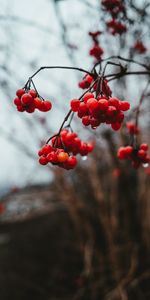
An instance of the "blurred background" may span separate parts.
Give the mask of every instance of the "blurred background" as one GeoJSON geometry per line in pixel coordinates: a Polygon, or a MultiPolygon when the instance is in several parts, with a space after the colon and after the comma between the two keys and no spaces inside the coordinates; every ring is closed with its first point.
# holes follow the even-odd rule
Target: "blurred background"
{"type": "MultiPolygon", "coordinates": [[[[0,112],[0,276],[0,300],[46,299],[74,299],[92,300],[107,299],[121,300],[134,299],[150,299],[150,221],[149,217],[150,211],[150,167],[133,170],[128,162],[119,162],[116,156],[117,149],[121,145],[130,143],[126,126],[117,134],[103,124],[98,130],[91,130],[83,127],[80,120],[75,117],[72,124],[73,128],[84,141],[90,140],[96,142],[95,151],[87,158],[79,158],[79,165],[75,170],[67,172],[54,167],[39,166],[37,153],[42,144],[52,135],[57,132],[68,109],[70,100],[83,94],[77,85],[83,76],[79,71],[69,70],[43,70],[36,76],[34,81],[39,92],[45,99],[50,99],[53,104],[53,110],[45,114],[38,112],[32,114],[18,113],[13,103],[16,90],[24,86],[30,76],[40,67],[55,65],[82,67],[88,70],[92,69],[94,60],[88,53],[93,44],[88,32],[100,30],[106,33],[100,36],[100,44],[104,51],[104,57],[115,55],[136,59],[149,65],[150,11],[150,1],[121,1],[127,6],[127,19],[125,20],[128,30],[125,35],[113,36],[106,30],[105,24],[110,18],[99,0],[35,0],[31,1],[7,0],[0,0],[0,112]],[[142,40],[147,50],[143,55],[133,51],[133,45],[137,39],[142,40]]],[[[127,114],[126,121],[134,120],[136,109],[147,80],[146,76],[125,77],[109,83],[114,95],[131,102],[131,112],[127,114]]],[[[149,103],[150,88],[143,103],[140,115],[138,140],[149,143],[149,131],[150,127],[149,116],[149,103]]],[[[115,73],[117,66],[108,66],[108,72],[115,73]]],[[[139,70],[138,66],[132,65],[131,70],[139,70]]]]}

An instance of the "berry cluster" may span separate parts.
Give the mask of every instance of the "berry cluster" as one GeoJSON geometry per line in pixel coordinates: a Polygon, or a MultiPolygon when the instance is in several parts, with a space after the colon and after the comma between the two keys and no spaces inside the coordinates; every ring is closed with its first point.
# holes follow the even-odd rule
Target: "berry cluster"
{"type": "Polygon", "coordinates": [[[40,149],[38,153],[40,157],[38,162],[42,165],[45,165],[49,163],[49,162],[54,165],[56,165],[67,170],[72,169],[77,165],[77,160],[75,155],[79,154],[83,156],[85,156],[92,151],[94,147],[93,143],[86,143],[80,140],[78,136],[75,132],[70,132],[66,129],[63,129],[60,134],[60,135],[53,137],[51,141],[51,146],[50,144],[46,144],[40,149]]]}
{"type": "Polygon", "coordinates": [[[102,0],[102,2],[101,2],[105,10],[110,13],[113,17],[117,16],[118,14],[124,12],[125,10],[125,8],[122,0],[102,0]]]}
{"type": "Polygon", "coordinates": [[[136,125],[134,122],[130,121],[131,122],[128,122],[127,121],[126,126],[128,130],[129,134],[134,135],[135,135],[139,134],[140,130],[136,125]]]}
{"type": "Polygon", "coordinates": [[[47,111],[51,110],[52,106],[51,102],[50,101],[44,100],[39,97],[38,96],[36,91],[32,89],[27,91],[28,90],[22,89],[20,89],[16,91],[16,96],[17,96],[14,100],[14,104],[16,105],[17,109],[19,112],[23,112],[25,111],[29,113],[32,113],[37,109],[43,112],[47,112],[47,111]]]}
{"type": "Polygon", "coordinates": [[[120,34],[120,35],[126,32],[127,30],[127,29],[126,25],[119,21],[117,21],[114,19],[111,20],[107,22],[106,21],[106,25],[109,31],[112,35],[120,34]]]}
{"type": "Polygon", "coordinates": [[[89,52],[89,55],[94,57],[97,60],[101,60],[101,58],[104,52],[102,48],[100,47],[98,37],[102,32],[101,31],[98,31],[94,32],[89,32],[90,37],[91,36],[93,43],[93,45],[89,52]]]}
{"type": "Polygon", "coordinates": [[[104,96],[99,96],[95,98],[93,93],[86,93],[83,97],[81,102],[77,99],[75,99],[71,100],[70,104],[73,112],[77,112],[78,117],[82,119],[82,121],[83,125],[87,126],[91,125],[93,129],[97,128],[101,123],[111,124],[111,127],[115,130],[121,129],[120,128],[124,118],[124,113],[121,111],[127,111],[130,107],[130,106],[129,102],[125,101],[120,101],[119,99],[115,98],[110,98],[108,99],[104,96]]]}
{"type": "Polygon", "coordinates": [[[132,161],[132,165],[134,168],[138,168],[141,164],[148,164],[150,161],[150,157],[147,153],[148,149],[148,145],[146,144],[142,144],[137,148],[133,148],[135,147],[129,146],[121,147],[118,149],[117,156],[120,160],[123,160],[128,159],[132,161]]]}
{"type": "Polygon", "coordinates": [[[134,45],[133,49],[139,54],[144,54],[147,50],[147,49],[144,45],[142,41],[137,41],[134,45]]]}

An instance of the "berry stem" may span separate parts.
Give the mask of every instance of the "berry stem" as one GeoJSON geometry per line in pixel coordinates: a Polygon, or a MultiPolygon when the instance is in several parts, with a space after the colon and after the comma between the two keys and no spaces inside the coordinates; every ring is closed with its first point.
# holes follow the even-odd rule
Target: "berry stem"
{"type": "Polygon", "coordinates": [[[88,74],[92,76],[93,74],[90,72],[82,68],[75,67],[63,66],[42,66],[44,67],[40,67],[30,78],[29,76],[29,80],[30,80],[34,77],[41,71],[45,69],[60,69],[71,70],[75,70],[88,74]]]}

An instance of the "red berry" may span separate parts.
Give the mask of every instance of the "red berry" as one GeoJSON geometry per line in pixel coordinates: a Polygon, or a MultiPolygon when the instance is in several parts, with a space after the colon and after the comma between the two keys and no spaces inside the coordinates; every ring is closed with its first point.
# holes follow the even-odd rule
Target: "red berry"
{"type": "Polygon", "coordinates": [[[50,152],[47,156],[47,158],[48,162],[55,163],[59,162],[58,161],[57,154],[55,151],[50,152]]]}
{"type": "Polygon", "coordinates": [[[84,116],[83,118],[82,116],[82,121],[83,125],[87,126],[90,125],[90,120],[89,116],[84,116]]]}
{"type": "Polygon", "coordinates": [[[19,98],[15,98],[14,100],[14,104],[17,106],[21,106],[22,104],[21,103],[21,99],[19,98]]]}
{"type": "Polygon", "coordinates": [[[40,111],[42,107],[42,102],[40,98],[36,97],[35,99],[34,97],[34,102],[35,108],[39,109],[40,111]]]}
{"type": "Polygon", "coordinates": [[[117,108],[118,110],[120,101],[116,98],[110,98],[108,102],[109,104],[109,106],[113,106],[117,108]]]}
{"type": "Polygon", "coordinates": [[[98,102],[100,111],[101,110],[102,111],[106,111],[108,107],[108,100],[107,100],[104,98],[100,99],[98,102]]]}
{"type": "Polygon", "coordinates": [[[50,101],[46,100],[42,102],[42,111],[46,112],[51,110],[52,106],[52,103],[50,101]]]}
{"type": "Polygon", "coordinates": [[[40,156],[39,161],[40,164],[42,165],[46,165],[48,162],[46,157],[44,156],[40,156]]]}
{"type": "Polygon", "coordinates": [[[138,151],[138,157],[142,159],[146,157],[146,152],[145,151],[141,149],[141,150],[138,151]]]}
{"type": "Polygon", "coordinates": [[[107,116],[111,117],[115,115],[117,111],[115,107],[113,106],[109,106],[106,113],[107,116]]]}
{"type": "Polygon", "coordinates": [[[86,103],[90,98],[94,98],[94,94],[89,92],[87,93],[83,96],[83,101],[86,103]]]}
{"type": "Polygon", "coordinates": [[[88,74],[88,76],[87,74],[85,78],[86,82],[88,82],[90,85],[92,83],[93,79],[93,77],[92,76],[88,74]]]}
{"type": "Polygon", "coordinates": [[[148,149],[148,144],[144,143],[140,145],[140,149],[144,150],[145,151],[149,150],[148,149]]]}
{"type": "Polygon", "coordinates": [[[77,160],[75,156],[69,156],[68,160],[67,161],[67,166],[72,169],[77,165],[77,160]]]}
{"type": "Polygon", "coordinates": [[[129,110],[130,107],[130,103],[126,101],[120,101],[119,105],[119,109],[123,111],[125,111],[129,110]]]}
{"type": "Polygon", "coordinates": [[[70,105],[73,112],[77,112],[80,104],[80,101],[77,99],[73,99],[72,101],[71,99],[70,105]]]}
{"type": "Polygon", "coordinates": [[[79,106],[78,112],[82,114],[82,116],[87,113],[87,107],[85,103],[83,102],[81,102],[79,106]]]}
{"type": "Polygon", "coordinates": [[[120,122],[116,122],[111,124],[112,129],[114,129],[116,131],[120,129],[121,125],[121,123],[120,122]]]}
{"type": "Polygon", "coordinates": [[[126,154],[129,155],[133,152],[133,147],[131,146],[126,146],[125,149],[126,154]]]}
{"type": "Polygon", "coordinates": [[[69,156],[68,157],[68,153],[64,152],[60,152],[57,156],[58,162],[61,163],[67,161],[69,156]]]}
{"type": "Polygon", "coordinates": [[[20,89],[16,91],[16,94],[20,99],[21,97],[25,92],[25,90],[24,89],[20,89]]]}
{"type": "Polygon", "coordinates": [[[122,160],[126,158],[126,152],[125,147],[121,147],[118,149],[117,156],[118,158],[122,160]]]}
{"type": "Polygon", "coordinates": [[[17,108],[18,111],[20,112],[24,112],[25,110],[25,109],[22,105],[18,105],[17,108]]]}
{"type": "Polygon", "coordinates": [[[22,95],[21,100],[22,104],[26,106],[26,105],[30,105],[33,104],[33,99],[31,95],[27,93],[26,93],[22,95]]]}
{"type": "Polygon", "coordinates": [[[36,91],[32,89],[33,90],[29,90],[29,94],[34,98],[37,97],[37,92],[36,91]]]}
{"type": "Polygon", "coordinates": [[[33,104],[31,105],[25,109],[27,111],[25,112],[32,113],[35,111],[35,106],[33,104]]]}

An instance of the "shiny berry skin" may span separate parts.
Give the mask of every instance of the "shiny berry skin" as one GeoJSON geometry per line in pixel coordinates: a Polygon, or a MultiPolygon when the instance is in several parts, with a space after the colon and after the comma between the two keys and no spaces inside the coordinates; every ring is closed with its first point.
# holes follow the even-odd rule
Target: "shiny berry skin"
{"type": "Polygon", "coordinates": [[[57,156],[58,162],[62,163],[63,162],[67,161],[69,156],[66,152],[60,152],[57,156]]]}
{"type": "Polygon", "coordinates": [[[46,157],[44,156],[40,156],[39,161],[40,164],[42,165],[46,165],[48,162],[46,157]]]}
{"type": "Polygon", "coordinates": [[[21,99],[19,98],[15,98],[14,100],[14,104],[17,106],[22,106],[21,99]]]}
{"type": "Polygon", "coordinates": [[[90,98],[94,98],[94,94],[89,92],[87,93],[83,96],[83,100],[86,104],[87,102],[90,98]]]}
{"type": "Polygon", "coordinates": [[[53,151],[49,153],[46,158],[47,158],[48,162],[54,163],[58,163],[57,153],[54,151],[53,151]]]}
{"type": "Polygon", "coordinates": [[[113,106],[109,106],[106,113],[107,115],[108,116],[113,117],[111,116],[115,116],[114,115],[117,111],[115,107],[113,106]]]}
{"type": "Polygon", "coordinates": [[[46,112],[50,111],[52,107],[52,103],[50,101],[46,100],[42,102],[42,111],[46,112]]]}
{"type": "Polygon", "coordinates": [[[102,111],[106,111],[108,107],[108,100],[104,99],[106,98],[103,99],[103,98],[98,101],[100,111],[101,110],[102,111]]]}
{"type": "Polygon", "coordinates": [[[40,110],[42,106],[42,102],[40,98],[36,97],[34,100],[35,109],[36,108],[40,110]]]}
{"type": "Polygon", "coordinates": [[[145,151],[149,150],[148,149],[148,144],[144,143],[140,145],[140,149],[144,150],[145,151]]]}
{"type": "Polygon", "coordinates": [[[125,111],[126,111],[130,109],[130,103],[126,101],[120,101],[119,106],[120,110],[125,111]]]}
{"type": "Polygon", "coordinates": [[[90,120],[89,116],[83,116],[82,119],[82,124],[86,126],[90,125],[90,120]]]}
{"type": "Polygon", "coordinates": [[[127,121],[126,126],[130,134],[135,134],[135,135],[139,134],[140,130],[136,125],[137,124],[133,124],[135,123],[131,121],[129,122],[128,123],[127,121]]]}
{"type": "Polygon", "coordinates": [[[138,157],[142,159],[146,157],[146,152],[142,149],[141,148],[138,152],[138,157]]]}
{"type": "Polygon", "coordinates": [[[70,103],[71,108],[73,112],[77,112],[79,108],[80,104],[80,101],[77,99],[72,99],[70,103]]]}
{"type": "Polygon", "coordinates": [[[23,89],[18,89],[16,92],[16,94],[20,99],[22,95],[25,94],[25,90],[23,89]]]}
{"type": "Polygon", "coordinates": [[[119,105],[120,101],[116,98],[110,98],[108,102],[109,106],[113,106],[116,107],[117,110],[119,107],[119,105]]]}
{"type": "Polygon", "coordinates": [[[27,111],[25,112],[32,113],[35,111],[35,106],[34,105],[30,105],[29,107],[25,109],[27,111]]]}
{"type": "Polygon", "coordinates": [[[99,110],[99,105],[98,101],[94,98],[92,98],[87,101],[87,106],[89,110],[91,113],[99,110]]]}
{"type": "Polygon", "coordinates": [[[77,165],[77,160],[75,156],[70,156],[67,161],[67,166],[72,169],[77,165]]]}
{"type": "Polygon", "coordinates": [[[37,97],[37,92],[36,91],[32,89],[33,90],[29,90],[29,94],[34,98],[37,97]]]}
{"type": "Polygon", "coordinates": [[[112,129],[114,129],[116,131],[120,129],[121,125],[121,123],[117,122],[116,123],[112,123],[111,125],[112,129]]]}
{"type": "Polygon", "coordinates": [[[26,93],[22,95],[21,99],[21,103],[26,106],[26,105],[30,105],[33,104],[34,101],[32,96],[30,94],[26,93]]]}
{"type": "Polygon", "coordinates": [[[18,105],[17,108],[18,111],[20,112],[24,112],[25,110],[25,109],[22,105],[18,105]]]}

